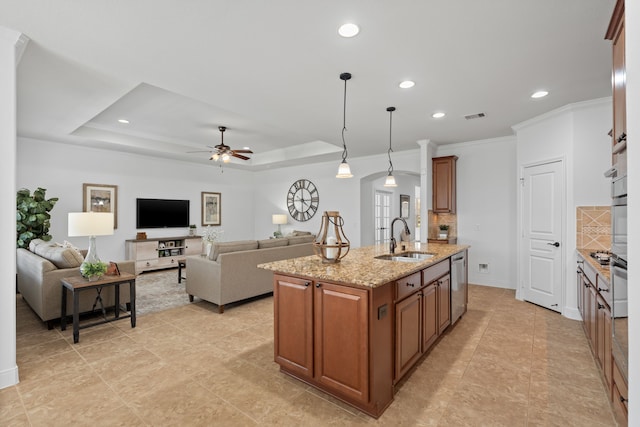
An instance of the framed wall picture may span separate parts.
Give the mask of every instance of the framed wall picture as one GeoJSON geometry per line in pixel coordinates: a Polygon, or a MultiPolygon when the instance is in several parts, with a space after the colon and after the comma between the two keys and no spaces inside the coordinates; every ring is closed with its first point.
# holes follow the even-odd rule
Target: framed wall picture
{"type": "Polygon", "coordinates": [[[117,185],[112,185],[95,184],[83,183],[83,212],[110,212],[114,214],[114,228],[117,229],[117,185]]]}
{"type": "Polygon", "coordinates": [[[221,225],[221,193],[202,192],[201,210],[202,216],[202,226],[217,226],[221,225]]]}
{"type": "Polygon", "coordinates": [[[408,195],[402,195],[401,193],[400,198],[400,216],[403,218],[409,218],[410,212],[410,196],[408,195]]]}

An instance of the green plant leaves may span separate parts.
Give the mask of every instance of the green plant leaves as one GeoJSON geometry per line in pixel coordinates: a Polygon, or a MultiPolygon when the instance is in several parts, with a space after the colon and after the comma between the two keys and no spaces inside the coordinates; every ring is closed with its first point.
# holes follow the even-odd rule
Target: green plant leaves
{"type": "Polygon", "coordinates": [[[17,247],[27,248],[31,240],[38,238],[47,241],[51,240],[52,236],[48,234],[50,226],[50,212],[53,208],[59,199],[55,198],[46,199],[46,189],[38,187],[31,196],[30,190],[26,189],[17,190],[16,197],[17,206],[16,217],[17,247]]]}

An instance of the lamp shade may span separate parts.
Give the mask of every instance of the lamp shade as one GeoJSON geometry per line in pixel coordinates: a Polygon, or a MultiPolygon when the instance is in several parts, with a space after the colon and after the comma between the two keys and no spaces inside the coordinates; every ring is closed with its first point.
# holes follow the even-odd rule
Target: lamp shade
{"type": "Polygon", "coordinates": [[[276,225],[287,224],[287,215],[283,214],[273,214],[272,217],[272,224],[276,225]]]}
{"type": "Polygon", "coordinates": [[[68,213],[68,235],[72,237],[75,236],[89,236],[112,235],[114,232],[114,213],[96,212],[81,212],[77,213],[68,213]]]}

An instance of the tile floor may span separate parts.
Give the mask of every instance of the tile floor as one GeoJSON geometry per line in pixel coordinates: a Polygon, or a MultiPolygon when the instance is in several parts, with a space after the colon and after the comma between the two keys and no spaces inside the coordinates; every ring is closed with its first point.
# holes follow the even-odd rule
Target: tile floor
{"type": "Polygon", "coordinates": [[[80,331],[80,343],[73,345],[71,331],[47,330],[18,296],[17,301],[17,357],[21,382],[16,386],[0,390],[0,426],[52,426],[223,425],[236,426],[271,425],[294,426],[356,425],[451,426],[611,426],[615,424],[599,374],[579,322],[572,321],[537,306],[514,300],[514,291],[470,285],[469,311],[445,336],[399,387],[393,403],[378,421],[280,373],[273,360],[272,297],[226,308],[224,315],[217,314],[215,306],[202,302],[139,317],[136,329],[131,329],[128,319],[80,331]]]}

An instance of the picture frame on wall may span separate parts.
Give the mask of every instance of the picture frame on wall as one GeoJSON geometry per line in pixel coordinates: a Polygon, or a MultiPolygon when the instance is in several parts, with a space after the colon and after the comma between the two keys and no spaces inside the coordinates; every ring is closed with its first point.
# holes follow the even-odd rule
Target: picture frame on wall
{"type": "Polygon", "coordinates": [[[99,184],[83,183],[83,212],[100,212],[113,213],[114,219],[114,229],[117,229],[117,185],[109,185],[99,184]]]}
{"type": "Polygon", "coordinates": [[[213,192],[202,192],[201,208],[202,226],[217,226],[221,225],[221,193],[213,192]]]}
{"type": "Polygon", "coordinates": [[[401,193],[400,198],[400,216],[403,218],[409,218],[410,212],[410,196],[408,195],[402,195],[401,193]]]}

